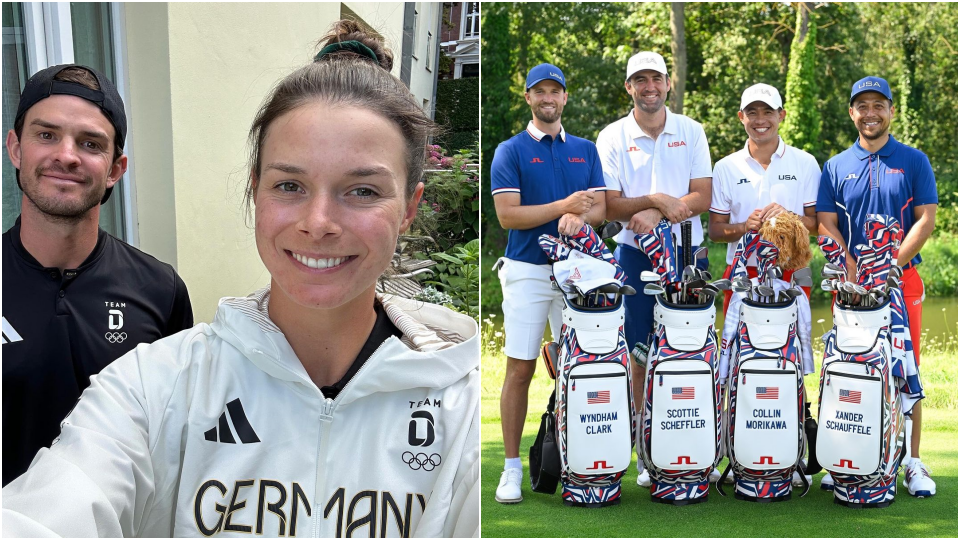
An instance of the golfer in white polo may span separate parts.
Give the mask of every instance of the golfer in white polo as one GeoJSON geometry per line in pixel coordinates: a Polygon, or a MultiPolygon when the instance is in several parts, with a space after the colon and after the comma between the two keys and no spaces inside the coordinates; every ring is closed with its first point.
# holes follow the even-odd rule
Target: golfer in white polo
{"type": "MultiPolygon", "coordinates": [[[[799,216],[811,235],[817,232],[816,202],[821,170],[815,158],[807,152],[786,144],[779,136],[779,126],[786,114],[780,94],[775,87],[761,83],[747,88],[742,95],[738,117],[747,134],[747,140],[743,148],[721,159],[714,167],[712,195],[709,218],[709,238],[715,242],[728,242],[725,278],[729,278],[737,243],[748,230],[758,231],[764,222],[784,212],[791,212],[799,216]]],[[[747,263],[749,277],[756,277],[757,261],[755,255],[747,263]]],[[[729,303],[730,294],[728,290],[725,294],[724,313],[729,303]]],[[[792,272],[786,272],[782,279],[789,280],[792,272]]]]}
{"type": "MultiPolygon", "coordinates": [[[[734,252],[741,237],[748,231],[757,231],[764,222],[787,211],[798,215],[808,231],[814,234],[818,227],[815,208],[821,171],[816,159],[809,153],[786,144],[779,136],[779,126],[785,116],[781,95],[775,87],[761,83],[748,87],[742,94],[738,117],[748,136],[743,148],[721,159],[714,167],[712,196],[709,218],[709,236],[713,241],[728,243],[724,278],[731,278],[734,252]]],[[[811,321],[809,306],[804,301],[800,310],[800,335],[806,351],[810,351],[811,321]]],[[[755,254],[747,262],[748,277],[757,277],[757,260],[755,254]]],[[[814,372],[812,356],[808,353],[803,358],[804,375],[814,372]]],[[[732,345],[731,329],[725,324],[722,352],[732,345]]],[[[726,375],[726,355],[721,356],[721,379],[726,375]]],[[[725,291],[724,308],[725,315],[731,300],[730,291],[725,291]]],[[[716,482],[721,476],[715,468],[709,480],[716,482]]],[[[786,271],[781,279],[790,281],[793,271],[786,271]]],[[[802,485],[799,475],[794,473],[794,485],[802,485]]],[[[803,287],[808,300],[811,288],[803,287]]]]}

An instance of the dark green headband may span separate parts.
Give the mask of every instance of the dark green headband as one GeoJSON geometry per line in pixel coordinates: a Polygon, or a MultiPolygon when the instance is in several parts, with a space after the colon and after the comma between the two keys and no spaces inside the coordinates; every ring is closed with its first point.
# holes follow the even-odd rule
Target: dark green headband
{"type": "Polygon", "coordinates": [[[346,50],[369,58],[379,65],[379,61],[373,50],[356,40],[350,40],[327,45],[315,56],[314,61],[318,61],[328,54],[346,50]]]}

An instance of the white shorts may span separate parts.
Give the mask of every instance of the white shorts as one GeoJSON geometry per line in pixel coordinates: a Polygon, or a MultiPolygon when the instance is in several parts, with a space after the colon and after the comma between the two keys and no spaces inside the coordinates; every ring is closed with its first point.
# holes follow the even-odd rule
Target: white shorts
{"type": "Polygon", "coordinates": [[[558,339],[562,323],[561,312],[563,305],[563,295],[561,291],[552,288],[550,278],[552,268],[548,265],[538,265],[502,258],[498,261],[502,264],[498,272],[503,294],[502,310],[504,315],[505,353],[508,357],[521,360],[536,360],[540,354],[545,326],[548,321],[555,341],[558,339]]]}

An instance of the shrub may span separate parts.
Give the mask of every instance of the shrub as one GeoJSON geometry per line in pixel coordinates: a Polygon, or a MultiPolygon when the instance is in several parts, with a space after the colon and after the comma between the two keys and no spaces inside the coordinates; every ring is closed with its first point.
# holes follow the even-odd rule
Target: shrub
{"type": "Polygon", "coordinates": [[[451,308],[469,315],[479,321],[479,265],[480,244],[479,239],[475,239],[462,246],[458,245],[444,252],[431,253],[430,258],[438,263],[433,268],[435,274],[434,279],[429,279],[426,283],[439,288],[452,298],[451,308]]]}
{"type": "Polygon", "coordinates": [[[462,149],[452,156],[447,156],[445,151],[436,145],[429,145],[427,149],[426,165],[428,169],[424,181],[425,186],[418,227],[422,231],[436,240],[441,250],[446,250],[458,244],[464,244],[479,237],[479,185],[476,165],[477,159],[475,152],[462,149]]]}

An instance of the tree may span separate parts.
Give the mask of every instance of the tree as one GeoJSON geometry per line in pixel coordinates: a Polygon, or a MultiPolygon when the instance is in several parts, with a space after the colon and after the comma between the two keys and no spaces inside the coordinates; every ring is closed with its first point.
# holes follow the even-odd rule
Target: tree
{"type": "Polygon", "coordinates": [[[791,47],[790,63],[787,77],[785,106],[787,113],[783,124],[780,129],[780,134],[787,143],[813,154],[818,153],[821,130],[821,116],[817,106],[818,90],[816,70],[816,42],[817,28],[813,14],[813,3],[799,3],[797,9],[796,31],[791,47]]]}
{"type": "Polygon", "coordinates": [[[671,2],[670,22],[672,39],[671,40],[671,51],[673,58],[673,77],[671,78],[673,85],[671,100],[671,111],[677,114],[683,114],[684,97],[687,66],[687,59],[684,16],[684,2],[671,2]]]}

